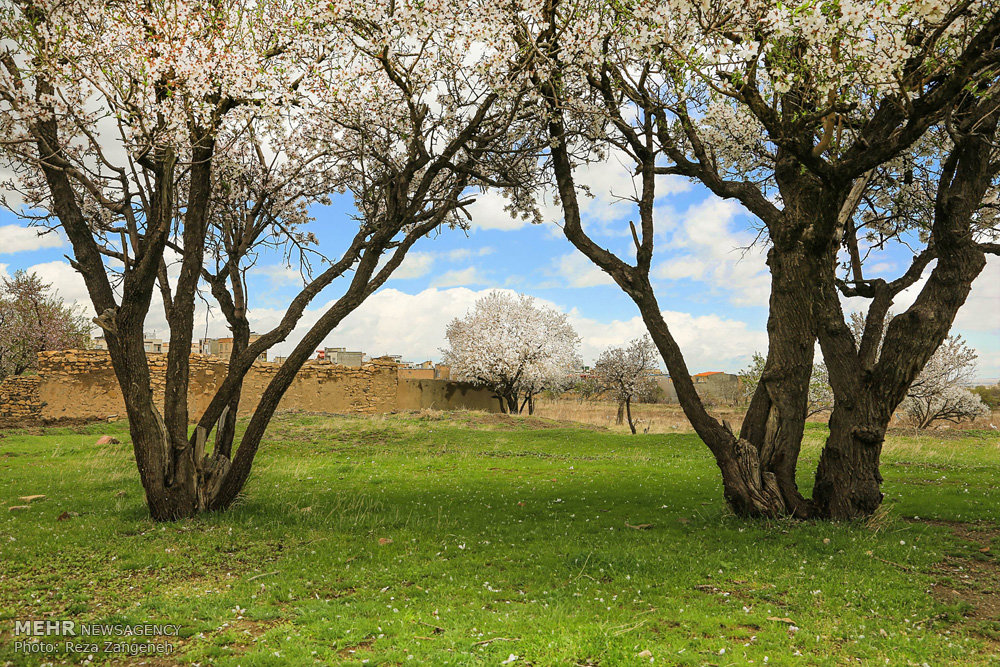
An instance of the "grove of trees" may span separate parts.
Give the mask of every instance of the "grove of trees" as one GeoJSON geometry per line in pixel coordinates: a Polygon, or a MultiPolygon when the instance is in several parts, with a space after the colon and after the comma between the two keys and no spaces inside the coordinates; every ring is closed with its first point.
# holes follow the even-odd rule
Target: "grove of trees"
{"type": "MultiPolygon", "coordinates": [[[[433,231],[467,225],[466,208],[484,188],[501,190],[512,213],[540,220],[537,198],[551,191],[561,207],[563,235],[632,299],[673,382],[685,415],[718,462],[726,501],[739,516],[851,518],[872,514],[881,503],[879,459],[888,421],[946,337],[989,253],[1000,254],[996,218],[1000,148],[1000,8],[994,0],[828,0],[782,3],[771,0],[666,0],[662,2],[588,0],[327,2],[280,0],[198,2],[77,0],[63,3],[0,0],[0,160],[15,173],[5,205],[36,224],[60,228],[71,242],[74,267],[82,274],[124,395],[136,460],[153,519],[168,520],[229,506],[243,487],[277,403],[317,344],[389,278],[413,245],[433,231]],[[771,282],[767,355],[739,433],[711,416],[696,392],[682,351],[663,317],[651,273],[661,214],[655,203],[664,176],[689,178],[750,211],[767,246],[771,282]],[[634,178],[635,221],[618,231],[634,245],[620,256],[594,240],[582,222],[580,168],[612,159],[634,178]],[[202,416],[187,414],[188,360],[197,297],[209,292],[234,333],[228,376],[202,416]],[[249,344],[250,297],[243,272],[264,248],[279,249],[303,270],[304,283],[277,325],[249,344]],[[796,473],[818,340],[833,396],[829,433],[808,499],[797,488],[796,473]],[[255,358],[300,327],[307,330],[269,384],[238,444],[234,425],[244,377],[255,358]],[[156,300],[162,302],[171,333],[163,410],[154,401],[142,341],[144,324],[156,300]],[[865,277],[871,249],[913,248],[910,264],[893,279],[865,277]],[[357,214],[320,229],[309,210],[343,193],[351,197],[357,214]],[[856,339],[841,303],[846,296],[868,300],[862,331],[856,339]],[[311,325],[302,318],[317,295],[333,287],[338,295],[311,325]],[[907,287],[920,288],[911,306],[887,320],[894,299],[907,287]],[[335,257],[318,252],[318,237],[335,239],[335,257]]],[[[449,327],[449,360],[460,375],[492,384],[506,411],[532,410],[533,396],[575,360],[576,337],[565,321],[524,299],[494,295],[449,327]]]]}

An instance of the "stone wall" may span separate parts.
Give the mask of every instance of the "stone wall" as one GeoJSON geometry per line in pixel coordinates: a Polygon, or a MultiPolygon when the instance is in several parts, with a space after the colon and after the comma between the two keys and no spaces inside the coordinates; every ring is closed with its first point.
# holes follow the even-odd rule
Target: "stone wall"
{"type": "MultiPolygon", "coordinates": [[[[397,377],[397,364],[387,360],[376,360],[358,367],[350,367],[321,362],[309,362],[302,367],[280,403],[279,410],[287,410],[344,414],[372,414],[423,408],[497,410],[497,405],[490,392],[463,384],[444,381],[423,381],[427,387],[412,386],[397,377]]],[[[105,419],[125,416],[124,402],[108,353],[100,350],[70,350],[40,353],[37,375],[9,378],[0,384],[0,421],[7,423],[50,422],[105,419]]],[[[204,411],[225,376],[227,364],[219,358],[192,354],[188,406],[192,421],[204,411]]],[[[280,363],[256,362],[245,379],[239,414],[247,415],[254,409],[267,385],[280,368],[280,363]]],[[[148,358],[155,399],[162,404],[165,382],[166,354],[149,354],[148,358]]]]}
{"type": "Polygon", "coordinates": [[[38,421],[42,408],[42,403],[39,393],[39,386],[43,380],[36,375],[29,376],[11,376],[0,382],[0,425],[15,424],[30,424],[38,421]]]}

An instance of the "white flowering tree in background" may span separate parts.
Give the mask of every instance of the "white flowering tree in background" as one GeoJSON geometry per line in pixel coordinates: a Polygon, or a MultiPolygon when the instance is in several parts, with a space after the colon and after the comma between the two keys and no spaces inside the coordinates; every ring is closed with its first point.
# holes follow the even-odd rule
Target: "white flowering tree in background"
{"type": "Polygon", "coordinates": [[[653,393],[651,386],[656,386],[649,374],[657,370],[659,359],[658,352],[647,334],[631,341],[625,346],[609,348],[602,353],[594,365],[594,372],[601,386],[612,395],[619,405],[617,423],[622,424],[624,414],[632,434],[636,434],[636,427],[632,417],[631,402],[653,393]]]}
{"type": "Polygon", "coordinates": [[[927,428],[937,421],[945,421],[956,423],[989,414],[990,410],[979,395],[958,384],[955,378],[963,375],[964,368],[952,364],[960,363],[959,359],[952,358],[950,347],[956,337],[950,337],[942,347],[947,349],[944,354],[936,353],[927,364],[921,374],[911,387],[900,407],[903,412],[913,420],[915,425],[921,429],[927,428]]]}
{"type": "Polygon", "coordinates": [[[48,350],[73,349],[89,347],[91,325],[89,319],[79,309],[65,304],[52,287],[36,275],[22,270],[9,277],[0,278],[0,380],[12,375],[20,375],[36,367],[38,352],[48,350]]]}
{"type": "Polygon", "coordinates": [[[299,367],[329,332],[389,278],[416,241],[439,227],[462,225],[471,187],[508,186],[518,207],[517,180],[531,162],[519,149],[519,87],[508,44],[484,32],[482,18],[493,10],[486,3],[441,2],[432,14],[407,3],[337,3],[290,0],[199,2],[4,2],[0,6],[0,155],[16,176],[9,185],[25,204],[5,199],[9,208],[39,224],[59,227],[71,241],[74,267],[82,274],[125,399],[136,460],[153,519],[168,520],[229,506],[244,486],[266,426],[299,367]],[[203,416],[188,415],[187,397],[195,299],[202,288],[213,295],[237,338],[226,377],[203,416]],[[247,314],[251,304],[242,272],[266,249],[283,250],[301,266],[305,284],[274,328],[249,345],[247,314]],[[335,282],[344,288],[308,330],[266,388],[236,449],[233,426],[242,380],[255,358],[291,333],[315,297],[335,282]],[[142,338],[154,294],[162,300],[171,333],[163,408],[154,400],[142,338]],[[309,212],[336,191],[352,195],[358,215],[325,225],[322,232],[337,256],[315,255],[318,230],[309,212]],[[215,446],[207,452],[206,440],[215,428],[215,446]]]}
{"type": "MultiPolygon", "coordinates": [[[[900,405],[900,410],[920,429],[927,428],[936,421],[948,421],[954,423],[975,418],[990,413],[989,407],[982,401],[981,397],[967,388],[974,378],[978,353],[959,335],[949,335],[936,350],[907,390],[905,398],[900,405]]],[[[864,315],[854,312],[850,319],[851,331],[859,345],[866,328],[864,315]]],[[[879,341],[875,351],[876,358],[881,355],[882,345],[879,341]]],[[[888,312],[885,317],[887,324],[895,316],[888,312]]]]}
{"type": "Polygon", "coordinates": [[[580,365],[578,350],[580,339],[564,314],[544,305],[537,305],[533,297],[495,290],[477,301],[472,309],[463,317],[452,320],[445,331],[449,346],[442,350],[445,363],[450,364],[453,377],[477,383],[494,391],[503,412],[516,415],[526,408],[532,414],[534,397],[543,390],[562,390],[572,381],[572,374],[580,365]]]}
{"type": "Polygon", "coordinates": [[[872,513],[881,503],[879,457],[887,421],[929,356],[945,336],[972,283],[985,264],[984,253],[999,250],[982,230],[998,163],[994,156],[1000,60],[1000,8],[990,0],[924,0],[909,3],[860,0],[779,3],[774,0],[640,1],[552,0],[529,6],[509,18],[518,36],[546,59],[533,81],[548,110],[544,125],[553,143],[546,156],[564,214],[564,235],[613,279],[633,299],[673,379],[684,414],[714,455],[721,472],[725,497],[737,515],[851,518],[872,513]],[[658,178],[671,175],[697,179],[719,197],[736,199],[756,218],[767,241],[771,285],[768,357],[739,434],[708,414],[693,385],[681,350],[663,318],[652,281],[658,178]],[[933,221],[924,220],[924,233],[904,224],[887,242],[923,242],[928,252],[917,252],[913,267],[897,280],[880,282],[854,277],[848,285],[837,273],[839,256],[857,240],[866,197],[882,192],[872,208],[884,212],[900,206],[913,179],[895,165],[906,158],[935,165],[933,221]],[[604,160],[613,152],[634,177],[636,221],[623,231],[635,246],[622,257],[595,243],[581,223],[576,167],[587,160],[604,160]],[[877,365],[847,336],[838,292],[871,298],[879,309],[919,277],[932,256],[937,262],[916,303],[889,330],[892,353],[877,365]],[[795,482],[817,336],[821,343],[836,401],[812,499],[803,498],[795,482]]]}

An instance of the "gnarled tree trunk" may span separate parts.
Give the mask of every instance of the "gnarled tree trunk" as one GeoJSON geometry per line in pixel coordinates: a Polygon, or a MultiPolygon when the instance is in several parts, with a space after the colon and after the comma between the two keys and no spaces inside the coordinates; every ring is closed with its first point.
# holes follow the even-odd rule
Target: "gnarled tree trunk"
{"type": "Polygon", "coordinates": [[[817,469],[814,496],[819,514],[828,518],[848,519],[870,515],[881,503],[879,460],[884,434],[893,413],[924,366],[948,334],[959,308],[965,303],[973,282],[986,265],[984,250],[975,240],[971,224],[997,171],[992,146],[1000,116],[1000,93],[995,89],[983,97],[967,95],[955,115],[955,134],[960,137],[942,165],[928,250],[916,259],[903,277],[892,283],[873,280],[869,295],[872,299],[861,341],[856,344],[841,311],[834,272],[835,260],[832,249],[826,259],[818,293],[824,302],[819,336],[836,401],[830,421],[830,434],[817,469]],[[883,335],[882,325],[895,295],[918,280],[930,257],[930,251],[938,262],[911,307],[891,320],[883,335]]]}
{"type": "Polygon", "coordinates": [[[880,487],[883,480],[880,471],[879,461],[888,420],[867,410],[872,401],[862,398],[856,404],[849,406],[840,405],[834,408],[829,421],[830,434],[823,449],[817,469],[813,495],[813,501],[819,517],[840,520],[869,516],[877,510],[883,499],[880,487]]]}
{"type": "Polygon", "coordinates": [[[814,288],[816,277],[816,268],[801,243],[793,243],[791,248],[769,250],[768,261],[772,275],[768,325],[768,353],[763,372],[746,413],[740,436],[758,449],[759,465],[763,471],[772,474],[788,513],[799,518],[806,518],[811,512],[810,504],[799,492],[796,481],[796,472],[807,408],[809,383],[813,365],[815,334],[810,296],[814,288]]]}

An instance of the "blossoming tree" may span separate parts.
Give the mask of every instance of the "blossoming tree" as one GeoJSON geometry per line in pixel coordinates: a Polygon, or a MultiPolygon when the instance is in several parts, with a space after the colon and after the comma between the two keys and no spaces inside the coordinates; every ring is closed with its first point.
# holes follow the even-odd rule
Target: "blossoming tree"
{"type": "Polygon", "coordinates": [[[623,411],[632,434],[637,433],[631,411],[631,401],[651,392],[650,387],[652,381],[649,374],[657,368],[658,360],[657,351],[648,335],[644,335],[629,342],[626,346],[609,348],[602,353],[595,363],[594,370],[601,385],[609,390],[619,404],[619,425],[623,411]]]}
{"type": "Polygon", "coordinates": [[[503,43],[485,41],[478,3],[442,2],[434,14],[419,13],[411,3],[333,3],[304,0],[261,0],[257,2],[28,2],[0,4],[0,148],[27,208],[16,210],[40,223],[61,227],[73,247],[73,265],[83,276],[125,400],[136,460],[153,519],[167,520],[229,506],[244,486],[268,421],[300,366],[329,332],[391,276],[415,241],[437,228],[459,225],[472,187],[509,186],[524,172],[519,150],[517,69],[497,66],[510,60],[503,43]],[[195,299],[203,287],[215,297],[237,340],[225,379],[203,415],[189,415],[187,400],[195,299]],[[247,313],[251,305],[242,273],[268,245],[316,260],[303,268],[304,288],[290,303],[278,325],[249,344],[247,313]],[[289,336],[315,297],[335,283],[344,288],[308,329],[264,391],[238,447],[234,447],[234,421],[243,377],[259,354],[289,336]],[[162,300],[170,331],[164,403],[154,401],[141,331],[156,294],[162,300]],[[352,195],[358,215],[319,229],[309,212],[335,191],[352,195]],[[315,255],[317,234],[338,248],[336,256],[315,255]],[[211,452],[205,448],[213,428],[217,436],[211,452]],[[188,421],[199,423],[189,436],[188,421]]]}
{"type": "Polygon", "coordinates": [[[919,376],[911,385],[900,407],[913,420],[917,428],[924,429],[939,421],[958,423],[988,414],[990,410],[978,395],[958,384],[960,377],[970,377],[970,364],[962,364],[970,351],[959,338],[950,336],[927,363],[919,376]]]}
{"type": "Polygon", "coordinates": [[[494,391],[504,412],[517,415],[527,407],[532,414],[534,396],[545,389],[558,389],[569,383],[572,373],[580,364],[578,353],[579,338],[564,314],[546,306],[537,305],[532,297],[495,291],[477,301],[472,310],[463,317],[452,320],[446,331],[449,347],[443,351],[445,363],[450,364],[454,377],[478,383],[494,391]]]}
{"type": "MultiPolygon", "coordinates": [[[[980,0],[751,2],[671,0],[655,3],[550,0],[529,5],[512,20],[521,39],[545,56],[545,66],[535,68],[536,89],[546,103],[552,175],[565,216],[564,235],[632,297],[672,377],[687,418],[716,457],[728,502],[739,515],[849,518],[870,513],[880,504],[878,458],[888,417],[947,330],[993,246],[968,231],[993,179],[1000,22],[996,3],[980,0]],[[738,435],[709,415],[694,389],[680,349],[662,316],[650,278],[656,234],[655,206],[659,175],[695,178],[719,197],[736,199],[761,222],[768,239],[771,282],[768,355],[762,377],[738,435]],[[874,370],[865,347],[854,349],[840,310],[836,269],[845,238],[851,238],[858,204],[877,187],[900,192],[884,166],[929,147],[928,159],[942,165],[931,252],[919,257],[912,272],[880,289],[879,308],[916,279],[932,254],[938,262],[917,302],[890,328],[893,352],[874,370]],[[638,223],[630,226],[635,256],[623,258],[598,245],[582,226],[575,166],[615,152],[637,179],[635,200],[638,223]],[[816,336],[820,338],[837,404],[812,500],[802,497],[795,480],[816,336]],[[950,146],[922,140],[939,128],[951,133],[950,146]]],[[[874,297],[874,285],[854,283],[857,295],[874,297]]]]}
{"type": "Polygon", "coordinates": [[[13,276],[0,279],[0,380],[12,375],[19,375],[35,367],[38,351],[69,349],[88,347],[91,327],[88,318],[77,309],[69,306],[36,274],[18,270],[13,276]]]}
{"type": "MultiPolygon", "coordinates": [[[[901,412],[913,420],[917,428],[924,429],[939,420],[955,423],[987,414],[991,411],[978,395],[966,388],[974,378],[978,353],[959,335],[949,335],[936,349],[917,377],[908,387],[905,398],[900,405],[901,412]]],[[[860,312],[853,312],[850,317],[849,324],[851,332],[859,346],[866,330],[866,319],[860,312]]],[[[893,313],[886,313],[883,329],[894,317],[893,313]]],[[[883,350],[881,340],[874,351],[877,359],[883,350]]]]}

